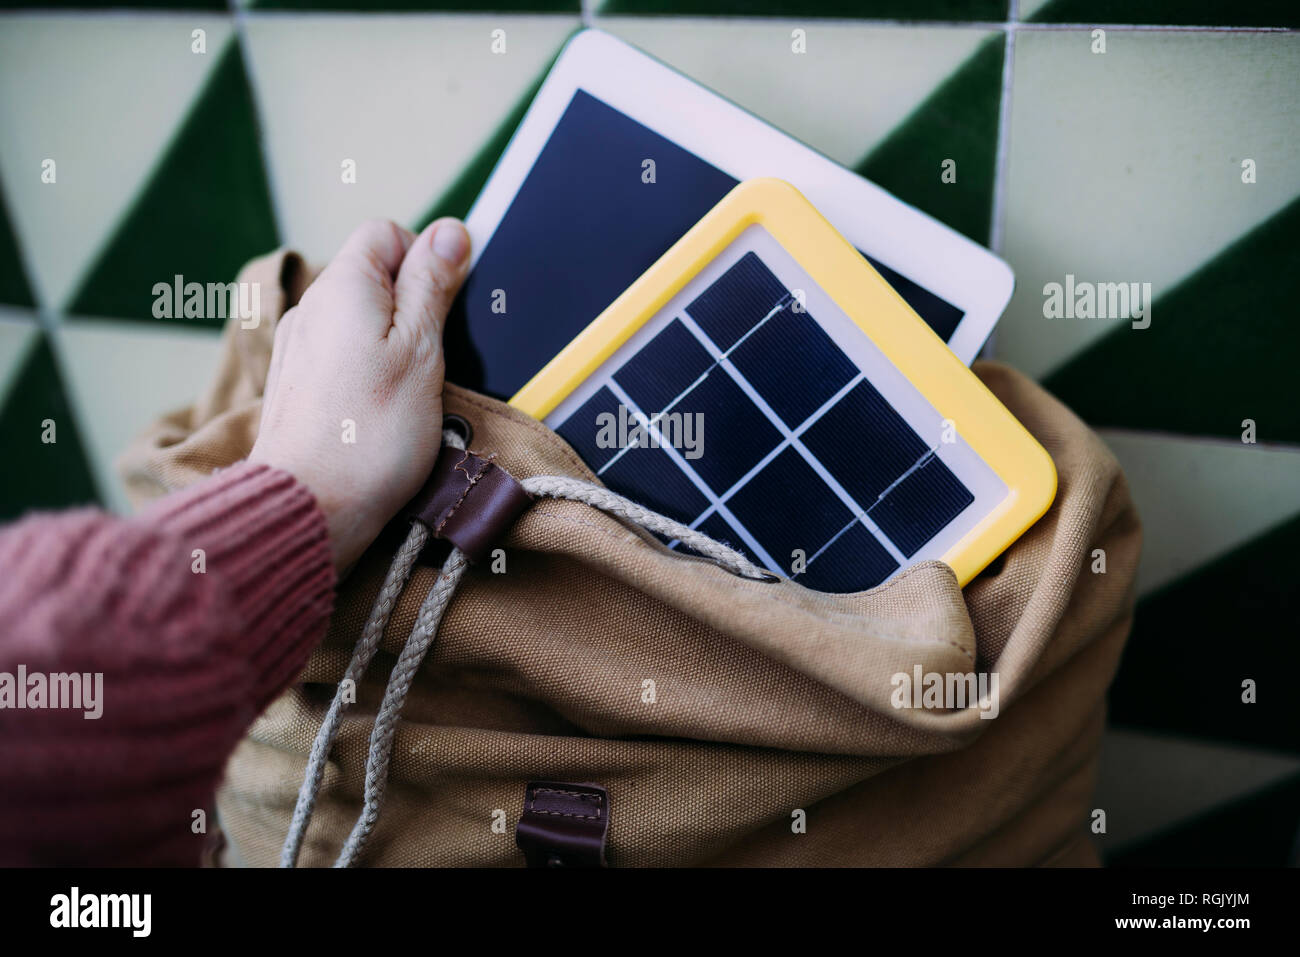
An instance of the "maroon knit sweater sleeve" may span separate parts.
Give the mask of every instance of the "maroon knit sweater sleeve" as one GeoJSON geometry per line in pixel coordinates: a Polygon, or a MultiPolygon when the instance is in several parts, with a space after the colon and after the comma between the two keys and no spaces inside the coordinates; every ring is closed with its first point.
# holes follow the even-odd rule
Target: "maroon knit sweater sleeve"
{"type": "Polygon", "coordinates": [[[332,607],[335,578],[324,517],[307,489],[285,472],[245,462],[164,499],[134,518],[118,518],[90,509],[29,517],[0,531],[0,865],[197,865],[206,839],[197,824],[203,812],[212,831],[211,800],[228,757],[255,716],[294,679],[323,635],[332,607]]]}

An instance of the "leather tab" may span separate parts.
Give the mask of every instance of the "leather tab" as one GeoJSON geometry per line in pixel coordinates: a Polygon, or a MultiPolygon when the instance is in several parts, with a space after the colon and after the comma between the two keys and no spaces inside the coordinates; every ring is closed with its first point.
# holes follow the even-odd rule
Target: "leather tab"
{"type": "Polygon", "coordinates": [[[605,848],[608,828],[609,806],[607,790],[597,785],[550,782],[531,782],[526,785],[524,811],[516,827],[516,844],[524,853],[529,867],[606,867],[605,848]]]}
{"type": "Polygon", "coordinates": [[[492,461],[468,451],[444,445],[428,481],[406,509],[408,517],[427,526],[432,536],[449,541],[463,552],[471,562],[479,561],[531,503],[533,499],[510,474],[492,461]]]}

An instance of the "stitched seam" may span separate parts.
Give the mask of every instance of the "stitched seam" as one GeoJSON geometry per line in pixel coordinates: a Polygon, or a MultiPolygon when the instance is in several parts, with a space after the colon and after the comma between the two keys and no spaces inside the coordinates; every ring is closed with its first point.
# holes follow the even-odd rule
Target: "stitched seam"
{"type": "Polygon", "coordinates": [[[539,788],[533,790],[530,795],[529,813],[576,818],[587,820],[600,820],[602,800],[599,795],[549,788],[539,788]],[[568,795],[583,800],[592,800],[596,802],[596,815],[586,815],[575,813],[541,810],[536,808],[536,798],[541,793],[548,793],[568,795]]]}
{"type": "Polygon", "coordinates": [[[469,459],[472,453],[468,450],[462,450],[463,454],[461,460],[453,467],[453,471],[459,471],[466,476],[468,481],[473,482],[474,478],[464,466],[469,459]]]}
{"type": "Polygon", "coordinates": [[[446,524],[454,515],[485,472],[491,467],[491,463],[484,461],[478,471],[472,476],[462,467],[469,457],[470,453],[466,452],[464,458],[454,467],[454,471],[459,470],[468,477],[469,481],[458,500],[452,505],[439,522],[434,533],[440,536],[446,524]]]}
{"type": "Polygon", "coordinates": [[[522,417],[518,419],[486,404],[467,391],[458,397],[495,417],[523,426],[541,435],[553,446],[573,465],[584,475],[593,475],[589,467],[576,456],[556,433],[535,420],[522,417]]]}

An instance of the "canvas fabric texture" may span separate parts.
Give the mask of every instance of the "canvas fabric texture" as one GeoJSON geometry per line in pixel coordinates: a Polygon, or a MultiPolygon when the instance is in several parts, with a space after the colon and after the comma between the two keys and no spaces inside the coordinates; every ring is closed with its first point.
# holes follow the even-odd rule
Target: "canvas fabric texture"
{"type": "MultiPolygon", "coordinates": [[[[538,500],[503,539],[505,573],[480,564],[466,575],[414,684],[397,731],[386,803],[361,863],[384,866],[522,866],[513,835],[529,780],[595,782],[610,792],[608,855],[610,866],[745,865],[1089,865],[1099,860],[1089,825],[1106,698],[1131,622],[1141,529],[1120,465],[1094,432],[1038,386],[1005,365],[980,361],[974,371],[1051,453],[1060,484],[1053,508],[995,564],[962,591],[947,565],[925,561],[870,592],[839,595],[816,593],[792,582],[746,581],[702,560],[670,551],[652,537],[578,502],[538,500]],[[896,709],[894,675],[997,672],[1000,714],[986,721],[979,710],[896,709]]],[[[396,526],[373,546],[341,586],[329,632],[298,681],[257,720],[229,762],[217,802],[222,824],[242,863],[276,865],[313,739],[404,531],[396,526]]],[[[254,329],[229,321],[218,375],[194,405],[162,417],[124,453],[118,465],[134,501],[144,503],[245,457],[255,438],[275,323],[305,290],[312,273],[294,253],[281,251],[248,264],[239,281],[261,283],[262,313],[254,329]]],[[[332,864],[360,809],[369,735],[388,675],[438,568],[419,566],[394,611],[379,651],[342,723],[298,864],[332,864]]],[[[521,478],[545,473],[595,478],[557,434],[500,402],[449,384],[444,408],[473,426],[471,447],[521,478]]]]}

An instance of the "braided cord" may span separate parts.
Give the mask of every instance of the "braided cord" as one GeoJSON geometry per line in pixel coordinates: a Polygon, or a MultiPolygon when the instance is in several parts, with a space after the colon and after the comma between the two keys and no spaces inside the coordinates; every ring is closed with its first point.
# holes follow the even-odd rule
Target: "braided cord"
{"type": "MultiPolygon", "coordinates": [[[[415,678],[430,649],[448,605],[469,564],[460,549],[453,549],[421,606],[413,628],[392,671],[370,738],[362,809],[333,866],[349,867],[357,862],[377,822],[385,797],[397,722],[415,678]]],[[[346,706],[344,688],[349,679],[355,686],[371,663],[391,613],[429,536],[428,528],[416,521],[392,563],[347,670],[314,741],[281,857],[281,867],[294,867],[319,792],[325,768],[346,706]]],[[[738,576],[758,580],[775,580],[775,575],[749,561],[743,554],[711,539],[707,535],[631,501],[598,484],[563,476],[534,476],[520,483],[532,496],[578,501],[655,533],[673,539],[738,576]]],[[[465,448],[458,435],[449,431],[443,435],[448,444],[465,448]]]]}

